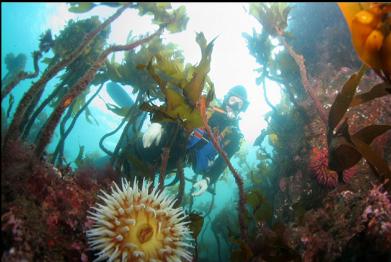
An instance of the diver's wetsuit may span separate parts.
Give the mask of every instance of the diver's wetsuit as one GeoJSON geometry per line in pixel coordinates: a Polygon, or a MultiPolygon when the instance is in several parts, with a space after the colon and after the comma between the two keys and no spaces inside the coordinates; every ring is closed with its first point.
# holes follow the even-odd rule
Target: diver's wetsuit
{"type": "MultiPolygon", "coordinates": [[[[226,114],[216,111],[214,111],[209,119],[208,123],[213,132],[219,134],[220,145],[227,155],[229,160],[239,149],[241,140],[243,136],[240,131],[238,124],[238,120],[229,119],[226,114]]],[[[187,154],[195,172],[202,175],[205,178],[210,178],[210,185],[214,185],[217,181],[219,177],[226,167],[227,166],[222,156],[214,149],[214,154],[211,154],[212,158],[212,162],[210,166],[203,164],[197,166],[197,159],[196,154],[202,154],[202,151],[205,147],[205,152],[209,146],[209,148],[214,147],[207,134],[205,134],[206,138],[209,142],[207,143],[203,140],[197,143],[200,144],[188,148],[187,154]]]]}

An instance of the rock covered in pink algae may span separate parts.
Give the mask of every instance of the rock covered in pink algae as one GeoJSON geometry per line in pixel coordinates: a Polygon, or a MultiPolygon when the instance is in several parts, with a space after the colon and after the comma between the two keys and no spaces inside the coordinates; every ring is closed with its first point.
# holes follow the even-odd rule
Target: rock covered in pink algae
{"type": "Polygon", "coordinates": [[[368,235],[374,238],[376,242],[376,245],[380,245],[386,249],[391,250],[391,202],[390,197],[385,190],[385,192],[380,192],[383,185],[379,185],[374,187],[369,193],[366,199],[367,206],[364,211],[362,215],[363,221],[367,226],[368,235]]]}

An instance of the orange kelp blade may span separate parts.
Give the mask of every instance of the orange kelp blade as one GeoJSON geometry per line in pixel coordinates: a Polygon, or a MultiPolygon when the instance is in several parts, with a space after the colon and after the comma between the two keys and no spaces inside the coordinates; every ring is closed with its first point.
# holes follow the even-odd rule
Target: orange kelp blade
{"type": "Polygon", "coordinates": [[[391,69],[388,60],[391,60],[391,46],[389,43],[390,33],[386,24],[390,23],[387,13],[389,13],[391,9],[391,5],[387,5],[386,3],[338,3],[339,8],[343,14],[351,33],[353,45],[360,59],[367,65],[376,70],[382,70],[387,74],[391,74],[391,69]]]}
{"type": "Polygon", "coordinates": [[[367,2],[363,3],[344,2],[342,3],[338,3],[338,5],[348,25],[350,31],[352,31],[352,22],[354,18],[357,13],[363,10],[369,9],[369,4],[371,3],[367,2]]]}

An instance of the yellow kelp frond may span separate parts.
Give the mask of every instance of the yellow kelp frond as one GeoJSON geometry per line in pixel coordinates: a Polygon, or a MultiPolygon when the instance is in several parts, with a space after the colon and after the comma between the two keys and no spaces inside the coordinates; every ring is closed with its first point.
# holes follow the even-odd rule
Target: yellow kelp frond
{"type": "Polygon", "coordinates": [[[369,2],[363,3],[343,2],[345,3],[338,3],[338,5],[340,9],[343,14],[346,21],[350,30],[351,30],[351,25],[354,18],[357,13],[363,10],[369,9],[369,2]]]}
{"type": "Polygon", "coordinates": [[[202,94],[206,96],[207,105],[213,99],[214,93],[214,84],[208,76],[210,69],[211,56],[215,39],[208,43],[203,33],[197,33],[196,37],[196,41],[200,47],[202,56],[198,65],[184,64],[184,58],[180,55],[174,55],[174,52],[165,52],[157,51],[151,58],[148,64],[139,64],[138,69],[146,69],[149,74],[158,85],[165,98],[165,103],[160,106],[151,105],[146,103],[142,104],[140,108],[153,114],[153,121],[157,122],[166,121],[179,121],[188,131],[202,126],[201,115],[197,108],[199,100],[202,94]]]}
{"type": "Polygon", "coordinates": [[[283,31],[285,30],[287,26],[288,17],[291,7],[286,3],[251,3],[249,9],[249,13],[257,19],[262,25],[264,30],[269,34],[276,37],[279,33],[275,29],[278,28],[283,31]]]}
{"type": "Polygon", "coordinates": [[[353,45],[361,60],[370,67],[376,70],[383,70],[386,75],[391,76],[391,38],[390,34],[391,28],[391,19],[390,15],[391,11],[391,4],[387,3],[338,3],[339,7],[343,14],[351,32],[352,40],[353,45]]]}
{"type": "Polygon", "coordinates": [[[208,43],[204,36],[203,32],[197,33],[196,40],[200,47],[202,56],[201,60],[197,66],[194,70],[193,76],[191,80],[184,88],[184,95],[190,105],[194,107],[197,103],[200,97],[205,85],[205,81],[207,80],[207,75],[210,71],[211,55],[216,37],[208,43]]]}

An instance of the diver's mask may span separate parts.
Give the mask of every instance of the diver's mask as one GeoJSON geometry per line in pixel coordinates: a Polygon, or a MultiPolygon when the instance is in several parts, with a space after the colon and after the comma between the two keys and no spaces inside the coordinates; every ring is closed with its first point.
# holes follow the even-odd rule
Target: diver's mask
{"type": "Polygon", "coordinates": [[[235,96],[230,96],[227,102],[226,109],[226,110],[228,118],[232,119],[236,119],[241,111],[242,111],[244,103],[242,99],[239,97],[235,96]]]}

